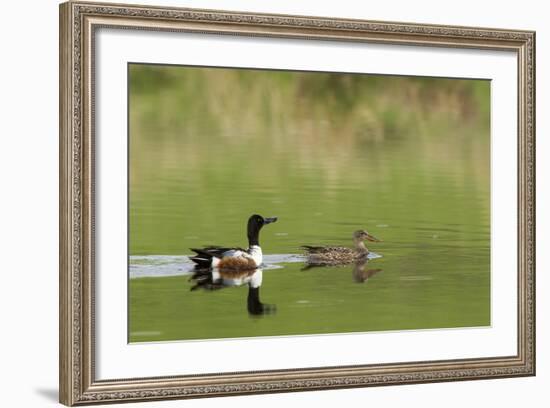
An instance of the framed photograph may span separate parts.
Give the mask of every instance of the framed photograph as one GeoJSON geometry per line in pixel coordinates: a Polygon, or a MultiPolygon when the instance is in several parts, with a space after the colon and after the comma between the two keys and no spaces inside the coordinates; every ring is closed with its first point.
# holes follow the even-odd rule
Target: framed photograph
{"type": "Polygon", "coordinates": [[[60,5],[60,401],[67,405],[183,398],[525,376],[535,375],[535,32],[447,26],[81,2],[70,2],[60,5]]]}

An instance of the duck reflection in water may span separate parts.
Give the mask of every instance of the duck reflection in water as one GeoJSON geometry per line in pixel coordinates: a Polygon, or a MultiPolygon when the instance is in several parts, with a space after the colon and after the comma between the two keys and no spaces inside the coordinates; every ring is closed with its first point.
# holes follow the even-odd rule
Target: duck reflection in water
{"type": "Polygon", "coordinates": [[[366,265],[368,264],[368,259],[363,259],[356,262],[353,266],[353,271],[352,273],[354,282],[359,283],[365,283],[373,276],[383,270],[379,268],[373,269],[366,269],[366,265]]]}
{"type": "Polygon", "coordinates": [[[248,285],[247,306],[248,313],[253,316],[257,316],[267,314],[274,314],[276,311],[276,305],[262,303],[260,300],[260,288],[262,284],[263,272],[261,268],[246,270],[229,269],[208,268],[196,269],[190,280],[196,283],[191,288],[191,292],[201,288],[208,291],[218,290],[229,287],[234,287],[248,285]]]}
{"type": "Polygon", "coordinates": [[[322,263],[316,264],[309,262],[300,270],[305,271],[314,268],[323,267],[348,266],[352,266],[352,278],[354,282],[359,283],[365,283],[372,277],[383,270],[379,268],[365,269],[369,261],[367,257],[359,259],[350,265],[349,263],[343,264],[328,264],[322,263]]]}

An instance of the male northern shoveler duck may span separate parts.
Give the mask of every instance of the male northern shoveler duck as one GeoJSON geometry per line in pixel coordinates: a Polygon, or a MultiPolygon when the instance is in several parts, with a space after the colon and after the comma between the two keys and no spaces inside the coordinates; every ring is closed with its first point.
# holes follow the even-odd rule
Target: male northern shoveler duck
{"type": "Polygon", "coordinates": [[[363,242],[366,240],[377,242],[381,241],[364,230],[358,230],[353,233],[354,248],[335,246],[303,246],[308,257],[306,262],[311,265],[336,265],[352,263],[362,259],[367,259],[369,251],[363,242]]]}
{"type": "Polygon", "coordinates": [[[259,242],[259,233],[263,226],[277,221],[277,217],[265,218],[259,215],[255,214],[248,219],[247,232],[249,246],[246,250],[242,248],[213,246],[202,248],[190,248],[197,254],[189,258],[195,263],[197,268],[214,268],[232,270],[249,270],[258,268],[262,263],[263,258],[261,248],[259,242]]]}

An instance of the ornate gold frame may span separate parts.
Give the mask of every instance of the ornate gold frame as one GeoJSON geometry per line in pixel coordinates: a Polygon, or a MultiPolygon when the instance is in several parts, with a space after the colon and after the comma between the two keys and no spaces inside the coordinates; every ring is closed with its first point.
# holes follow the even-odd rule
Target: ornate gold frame
{"type": "Polygon", "coordinates": [[[535,32],[524,31],[352,20],[126,5],[69,2],[60,5],[60,402],[69,405],[114,402],[340,388],[535,375],[535,32]],[[488,358],[373,365],[365,365],[223,374],[104,380],[96,380],[94,374],[94,184],[93,59],[94,33],[97,28],[106,26],[118,28],[276,37],[421,45],[513,51],[517,53],[518,69],[518,275],[518,347],[517,355],[488,358]]]}

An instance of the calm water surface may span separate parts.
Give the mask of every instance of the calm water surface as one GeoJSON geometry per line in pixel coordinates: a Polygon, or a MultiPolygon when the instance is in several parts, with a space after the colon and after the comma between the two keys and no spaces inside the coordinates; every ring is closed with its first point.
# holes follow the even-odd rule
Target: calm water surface
{"type": "Polygon", "coordinates": [[[478,81],[187,68],[130,66],[130,205],[129,338],[131,342],[482,326],[490,325],[490,237],[489,82],[478,81]],[[208,285],[191,290],[196,285],[187,256],[191,247],[214,244],[246,246],[246,219],[254,213],[280,218],[262,230],[260,240],[266,258],[257,295],[270,313],[252,314],[249,309],[250,284],[213,288],[208,285]],[[322,244],[351,245],[351,232],[362,227],[384,241],[368,245],[379,256],[365,264],[305,269],[299,246],[322,244]]]}

